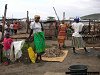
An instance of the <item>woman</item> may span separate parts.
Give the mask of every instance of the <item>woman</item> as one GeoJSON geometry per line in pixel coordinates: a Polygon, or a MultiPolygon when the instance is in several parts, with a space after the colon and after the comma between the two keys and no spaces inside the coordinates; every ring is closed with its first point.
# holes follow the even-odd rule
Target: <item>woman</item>
{"type": "Polygon", "coordinates": [[[72,25],[71,24],[73,31],[74,29],[74,33],[72,35],[72,42],[73,52],[76,53],[75,48],[84,48],[85,52],[89,52],[87,50],[84,42],[81,34],[79,33],[82,32],[82,27],[83,29],[84,24],[79,21],[79,18],[75,18],[74,20],[74,24],[73,22],[72,25]]]}
{"type": "Polygon", "coordinates": [[[65,40],[66,36],[66,32],[67,26],[64,22],[64,20],[62,20],[62,21],[58,28],[58,39],[59,49],[61,50],[64,45],[65,40]]]}
{"type": "Polygon", "coordinates": [[[31,22],[30,27],[31,29],[29,37],[30,38],[33,32],[34,40],[35,51],[37,54],[36,62],[40,62],[41,59],[42,61],[41,56],[44,52],[45,50],[45,39],[42,25],[41,24],[39,21],[40,20],[40,16],[39,15],[35,15],[34,18],[35,21],[33,22],[31,22]]]}

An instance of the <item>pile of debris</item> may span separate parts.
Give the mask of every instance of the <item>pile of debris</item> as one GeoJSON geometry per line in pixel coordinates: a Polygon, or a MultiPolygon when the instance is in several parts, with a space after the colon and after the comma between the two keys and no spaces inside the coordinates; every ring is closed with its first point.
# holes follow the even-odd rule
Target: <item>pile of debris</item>
{"type": "Polygon", "coordinates": [[[64,52],[56,47],[54,47],[46,49],[44,54],[43,57],[53,58],[54,57],[60,57],[64,55],[64,52]]]}

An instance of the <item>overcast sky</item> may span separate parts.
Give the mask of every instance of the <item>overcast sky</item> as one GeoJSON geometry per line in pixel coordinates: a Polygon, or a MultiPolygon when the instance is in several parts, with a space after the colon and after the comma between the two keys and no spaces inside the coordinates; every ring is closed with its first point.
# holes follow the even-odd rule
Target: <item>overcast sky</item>
{"type": "Polygon", "coordinates": [[[65,12],[66,18],[80,16],[78,17],[82,16],[95,13],[100,13],[100,0],[0,0],[0,15],[1,17],[4,13],[4,10],[5,4],[8,4],[7,11],[7,17],[22,18],[26,17],[27,11],[29,11],[29,17],[32,18],[33,18],[35,14],[37,14],[41,16],[41,19],[45,19],[49,16],[51,16],[56,17],[55,13],[53,9],[54,6],[60,19],[62,19],[63,15],[63,12],[65,12]]]}

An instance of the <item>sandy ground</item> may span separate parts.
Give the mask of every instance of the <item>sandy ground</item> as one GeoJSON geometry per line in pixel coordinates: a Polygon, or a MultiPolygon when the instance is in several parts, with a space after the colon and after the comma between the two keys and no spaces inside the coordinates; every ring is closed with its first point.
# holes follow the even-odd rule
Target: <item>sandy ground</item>
{"type": "MultiPolygon", "coordinates": [[[[73,55],[72,49],[68,46],[71,46],[71,42],[72,41],[68,40],[65,42],[67,47],[65,50],[68,50],[68,54],[64,61],[62,63],[60,62],[44,62],[32,64],[27,64],[27,65],[20,62],[19,63],[15,63],[8,65],[10,66],[4,66],[2,63],[0,66],[0,75],[67,75],[65,74],[66,70],[68,73],[69,69],[68,71],[69,66],[78,64],[87,65],[88,69],[88,71],[94,72],[96,71],[100,72],[100,58],[97,57],[98,54],[100,54],[100,49],[96,49],[90,48],[87,49],[91,52],[87,54],[86,54],[83,49],[79,50],[77,50],[77,53],[79,53],[75,55],[74,53],[73,55]]],[[[48,45],[57,44],[57,41],[46,40],[46,44],[48,45]]]]}

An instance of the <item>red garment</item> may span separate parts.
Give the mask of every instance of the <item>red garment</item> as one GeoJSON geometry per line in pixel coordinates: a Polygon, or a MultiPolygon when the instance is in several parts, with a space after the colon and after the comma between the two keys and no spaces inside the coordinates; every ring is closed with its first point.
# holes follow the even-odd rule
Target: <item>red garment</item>
{"type": "Polygon", "coordinates": [[[14,22],[13,28],[16,30],[18,30],[19,27],[17,23],[16,25],[14,22]]]}
{"type": "Polygon", "coordinates": [[[4,48],[4,50],[7,50],[11,48],[11,43],[14,41],[10,38],[4,38],[3,42],[4,48]]]}
{"type": "Polygon", "coordinates": [[[61,25],[59,25],[58,32],[58,41],[59,43],[63,43],[66,37],[66,33],[67,25],[63,24],[61,25]]]}

